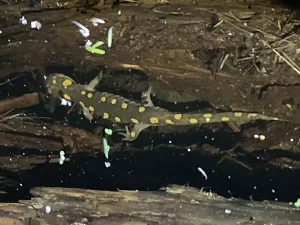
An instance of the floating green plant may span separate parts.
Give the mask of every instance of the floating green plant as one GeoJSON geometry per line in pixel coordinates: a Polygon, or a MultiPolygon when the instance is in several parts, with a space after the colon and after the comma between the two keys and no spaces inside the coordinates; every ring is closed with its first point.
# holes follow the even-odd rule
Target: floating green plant
{"type": "Polygon", "coordinates": [[[105,43],[101,41],[97,41],[95,44],[91,45],[86,45],[85,47],[87,51],[95,54],[101,54],[101,55],[105,54],[105,51],[101,49],[97,48],[100,46],[104,44],[105,43]]]}

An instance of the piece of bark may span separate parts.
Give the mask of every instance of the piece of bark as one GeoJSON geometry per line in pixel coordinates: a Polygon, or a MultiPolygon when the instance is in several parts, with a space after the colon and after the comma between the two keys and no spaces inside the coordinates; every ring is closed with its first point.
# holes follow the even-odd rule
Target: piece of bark
{"type": "Polygon", "coordinates": [[[274,149],[281,150],[292,151],[296,153],[300,151],[300,128],[299,124],[279,123],[273,122],[275,123],[269,123],[252,127],[245,128],[243,131],[243,136],[246,138],[239,144],[243,149],[250,152],[255,151],[259,151],[269,149],[274,149]]]}
{"type": "Polygon", "coordinates": [[[55,123],[56,124],[46,123],[41,124],[35,123],[28,123],[16,122],[10,121],[10,123],[0,124],[0,134],[1,146],[3,146],[20,149],[32,149],[40,151],[47,151],[58,152],[64,149],[69,151],[73,153],[84,152],[101,152],[102,147],[101,146],[102,140],[100,136],[92,134],[86,131],[76,128],[71,127],[65,124],[55,123]]]}
{"type": "Polygon", "coordinates": [[[58,188],[46,188],[40,187],[32,189],[31,193],[35,196],[30,200],[23,200],[15,204],[0,204],[1,221],[7,222],[6,225],[15,224],[43,224],[47,225],[84,224],[150,224],[167,224],[171,225],[176,224],[184,224],[211,225],[220,224],[224,225],[241,224],[271,224],[284,225],[288,224],[293,225],[299,224],[300,216],[297,210],[292,208],[286,203],[284,204],[276,202],[259,202],[234,199],[226,199],[211,193],[207,193],[197,189],[189,187],[174,186],[169,187],[166,191],[145,192],[147,191],[119,191],[115,192],[78,189],[58,188]],[[51,209],[48,214],[45,212],[48,205],[51,209]]]}
{"type": "Polygon", "coordinates": [[[33,106],[39,104],[39,97],[38,93],[35,92],[35,93],[24,94],[23,96],[10,98],[4,99],[0,101],[0,113],[6,112],[11,110],[25,108],[33,106]]]}

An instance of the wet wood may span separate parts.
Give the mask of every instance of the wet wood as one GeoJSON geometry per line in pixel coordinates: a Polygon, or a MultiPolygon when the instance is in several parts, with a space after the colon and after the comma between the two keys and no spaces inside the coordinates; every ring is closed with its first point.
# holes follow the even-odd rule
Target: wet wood
{"type": "Polygon", "coordinates": [[[8,111],[17,109],[21,109],[37,105],[40,101],[39,102],[39,97],[38,93],[34,92],[36,93],[24,94],[23,96],[12,98],[5,99],[1,101],[0,102],[0,113],[3,113],[8,111]]]}
{"type": "Polygon", "coordinates": [[[290,225],[298,224],[300,219],[300,215],[297,210],[290,207],[286,204],[282,204],[275,202],[262,202],[248,201],[236,199],[226,199],[210,193],[206,193],[200,190],[192,188],[173,185],[165,191],[148,192],[140,191],[119,191],[115,192],[60,188],[34,188],[31,192],[34,196],[32,200],[23,200],[16,204],[0,204],[1,224],[11,225],[20,224],[26,225],[31,224],[55,224],[59,225],[72,224],[148,224],[186,224],[209,225],[220,224],[229,225],[238,223],[247,224],[268,224],[275,223],[279,225],[292,224],[290,225]],[[50,206],[52,210],[48,214],[44,211],[46,206],[50,206]]]}
{"type": "Polygon", "coordinates": [[[94,153],[103,151],[101,145],[102,141],[101,136],[95,135],[81,129],[69,127],[67,124],[59,123],[45,123],[40,121],[35,118],[30,118],[26,116],[22,117],[13,117],[8,119],[0,124],[0,134],[1,146],[16,149],[36,150],[37,152],[41,152],[45,151],[45,155],[49,154],[50,151],[59,157],[59,151],[63,150],[67,150],[71,153],[86,152],[94,153]]]}

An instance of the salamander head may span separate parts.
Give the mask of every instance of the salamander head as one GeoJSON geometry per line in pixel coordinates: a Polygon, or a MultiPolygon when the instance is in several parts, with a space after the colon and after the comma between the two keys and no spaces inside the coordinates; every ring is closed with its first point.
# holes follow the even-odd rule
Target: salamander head
{"type": "Polygon", "coordinates": [[[46,80],[46,86],[48,93],[54,96],[55,97],[60,97],[62,92],[69,87],[76,84],[76,83],[74,80],[64,74],[54,73],[48,76],[46,80]]]}

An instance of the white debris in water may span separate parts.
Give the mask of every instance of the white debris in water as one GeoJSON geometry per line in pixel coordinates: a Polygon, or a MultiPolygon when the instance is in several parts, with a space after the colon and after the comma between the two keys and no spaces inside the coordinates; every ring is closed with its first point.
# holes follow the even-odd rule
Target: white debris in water
{"type": "Polygon", "coordinates": [[[111,164],[110,162],[106,162],[104,163],[106,168],[108,168],[112,165],[111,164]]]}
{"type": "Polygon", "coordinates": [[[47,205],[45,208],[45,213],[48,214],[50,213],[52,209],[51,206],[47,205]]]}
{"type": "Polygon", "coordinates": [[[202,174],[205,178],[206,181],[208,178],[206,172],[200,167],[198,167],[198,171],[202,173],[202,174]]]}
{"type": "Polygon", "coordinates": [[[60,151],[60,159],[59,164],[62,165],[65,160],[65,152],[64,151],[60,151]]]}
{"type": "Polygon", "coordinates": [[[81,34],[85,37],[88,37],[90,34],[90,32],[88,28],[87,28],[83,25],[76,21],[73,21],[71,22],[80,28],[79,30],[81,34]]]}
{"type": "Polygon", "coordinates": [[[98,24],[105,24],[105,21],[99,18],[92,17],[94,18],[90,19],[90,20],[93,24],[94,26],[98,26],[98,24]]]}
{"type": "Polygon", "coordinates": [[[40,22],[36,21],[32,21],[31,23],[31,27],[32,29],[36,29],[39,30],[42,26],[40,22]]]}
{"type": "Polygon", "coordinates": [[[88,39],[85,45],[86,46],[91,46],[92,44],[93,43],[89,40],[88,39]]]}
{"type": "Polygon", "coordinates": [[[229,209],[225,209],[225,213],[227,214],[231,214],[231,210],[229,209]]]}
{"type": "Polygon", "coordinates": [[[73,104],[71,102],[66,100],[67,99],[61,99],[61,105],[66,106],[70,106],[73,104]]]}
{"type": "Polygon", "coordinates": [[[22,18],[19,19],[22,24],[25,25],[27,24],[27,21],[23,15],[22,18]]]}

